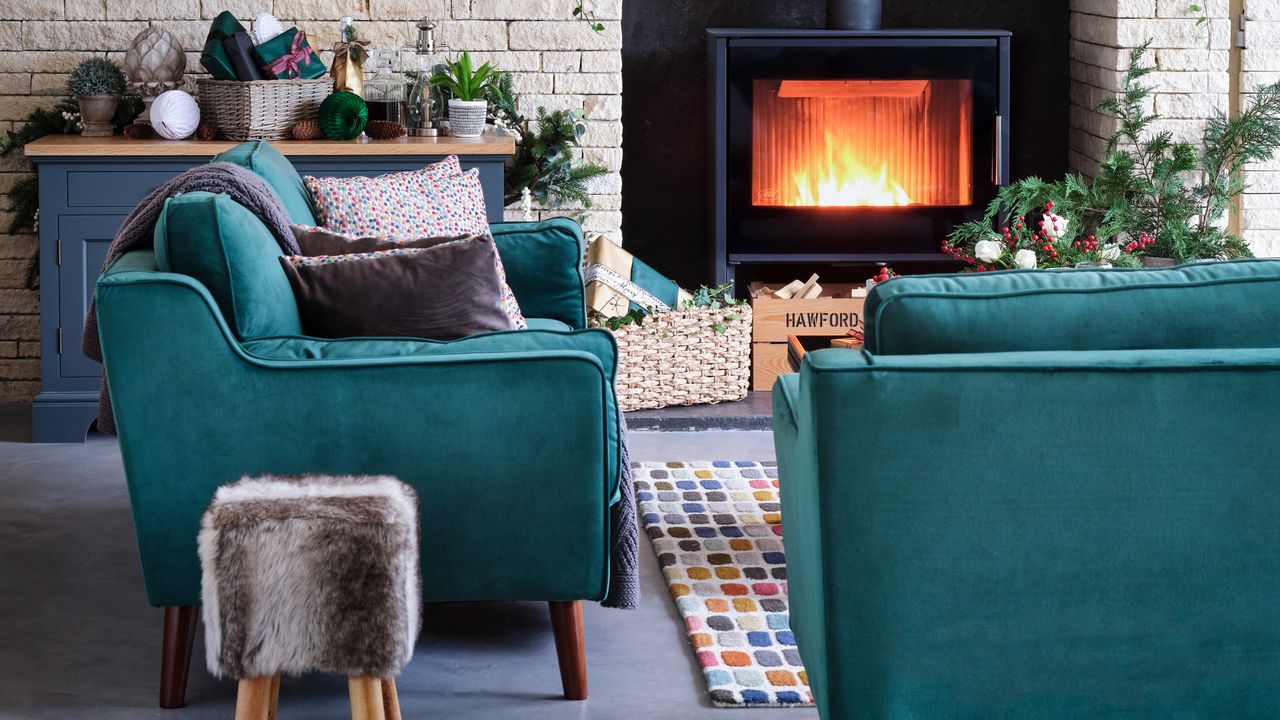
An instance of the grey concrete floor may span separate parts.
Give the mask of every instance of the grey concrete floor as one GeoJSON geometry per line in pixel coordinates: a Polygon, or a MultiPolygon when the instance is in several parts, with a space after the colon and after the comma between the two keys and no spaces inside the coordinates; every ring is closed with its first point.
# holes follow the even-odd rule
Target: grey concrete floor
{"type": "MultiPolygon", "coordinates": [[[[203,644],[197,640],[186,709],[165,711],[157,709],[160,612],[146,605],[120,459],[113,439],[94,435],[85,445],[31,445],[26,414],[0,411],[0,718],[56,718],[60,720],[225,719],[233,717],[235,684],[216,681],[203,669],[203,644]]],[[[547,607],[539,603],[429,605],[415,658],[398,683],[405,718],[517,718],[526,719],[676,718],[813,720],[813,709],[724,710],[711,706],[678,617],[647,542],[641,548],[642,605],[633,612],[607,610],[590,603],[585,609],[590,698],[582,703],[562,700],[547,607]]],[[[774,459],[771,435],[766,432],[704,432],[700,433],[632,433],[632,453],[635,460],[774,459]]],[[[349,716],[345,679],[313,675],[283,680],[279,718],[316,720],[349,716]]]]}

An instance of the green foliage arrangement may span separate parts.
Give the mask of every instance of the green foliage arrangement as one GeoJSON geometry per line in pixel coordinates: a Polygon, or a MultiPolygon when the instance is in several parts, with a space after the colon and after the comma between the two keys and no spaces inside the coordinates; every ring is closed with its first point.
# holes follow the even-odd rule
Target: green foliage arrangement
{"type": "Polygon", "coordinates": [[[1141,82],[1154,68],[1143,63],[1148,44],[1134,50],[1119,95],[1104,102],[1099,109],[1118,117],[1119,129],[1108,143],[1107,156],[1093,180],[1072,173],[1056,183],[1030,177],[1002,188],[981,221],[959,225],[942,248],[978,270],[1030,267],[1073,267],[1081,263],[1109,263],[1115,266],[1138,266],[1140,256],[1166,257],[1181,262],[1251,256],[1246,243],[1223,227],[1226,214],[1246,187],[1241,171],[1246,163],[1269,160],[1280,148],[1280,82],[1258,88],[1249,107],[1236,117],[1217,116],[1207,123],[1199,144],[1175,141],[1171,133],[1152,128],[1159,118],[1143,110],[1152,90],[1141,82]],[[1000,245],[998,254],[991,243],[1000,245]]]}
{"type": "Polygon", "coordinates": [[[103,58],[89,58],[77,65],[68,76],[67,85],[70,92],[75,95],[122,95],[125,89],[125,76],[119,65],[103,58]]]}
{"type": "MultiPolygon", "coordinates": [[[[704,308],[714,310],[745,305],[746,301],[734,297],[732,282],[717,286],[702,285],[691,294],[691,298],[682,302],[678,310],[686,311],[704,308]]],[[[641,326],[647,317],[654,314],[654,309],[636,308],[623,315],[602,319],[600,322],[611,330],[616,330],[627,325],[641,326]]],[[[711,329],[720,334],[728,332],[727,322],[734,322],[741,319],[736,313],[725,313],[722,317],[724,322],[718,321],[711,325],[711,329]]]]}
{"type": "Polygon", "coordinates": [[[518,201],[524,188],[529,188],[534,200],[542,206],[553,210],[568,202],[589,209],[592,204],[587,191],[587,181],[608,173],[608,169],[601,165],[583,162],[576,150],[586,131],[586,119],[581,110],[549,110],[539,107],[533,124],[518,111],[513,79],[510,73],[499,73],[491,85],[489,95],[491,114],[499,124],[518,135],[516,154],[509,163],[505,179],[504,200],[507,205],[518,201]]]}
{"type": "Polygon", "coordinates": [[[458,60],[445,63],[439,67],[431,79],[431,83],[445,88],[452,98],[467,101],[483,100],[487,98],[496,70],[487,62],[474,70],[472,59],[468,52],[464,52],[458,60]]]}

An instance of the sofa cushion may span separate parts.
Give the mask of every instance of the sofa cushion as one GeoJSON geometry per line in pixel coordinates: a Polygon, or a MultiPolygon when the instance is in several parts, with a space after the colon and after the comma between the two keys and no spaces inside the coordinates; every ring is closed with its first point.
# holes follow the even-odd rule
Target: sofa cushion
{"type": "Polygon", "coordinates": [[[1280,346],[1280,260],[1241,260],[1195,264],[1160,270],[1102,270],[1020,271],[904,277],[879,284],[868,295],[865,307],[866,350],[881,355],[965,353],[1048,350],[1182,349],[1280,346]]]}
{"type": "Polygon", "coordinates": [[[232,330],[241,338],[302,333],[302,325],[291,287],[277,258],[283,255],[275,238],[256,216],[223,194],[193,192],[171,198],[166,201],[155,231],[154,242],[157,266],[160,270],[188,275],[201,282],[211,293],[232,330]]]}
{"type": "Polygon", "coordinates": [[[320,256],[291,256],[278,258],[294,290],[307,334],[318,337],[387,336],[450,339],[514,328],[502,304],[502,279],[497,269],[496,251],[492,239],[487,236],[445,241],[427,247],[390,249],[371,252],[320,256]]]}
{"type": "Polygon", "coordinates": [[[567,332],[572,329],[569,325],[557,319],[545,318],[526,318],[527,326],[529,330],[541,330],[567,332]]]}
{"type": "Polygon", "coordinates": [[[248,168],[263,178],[279,195],[292,222],[301,224],[316,225],[316,220],[310,196],[300,176],[288,159],[266,141],[255,140],[242,143],[213,157],[213,162],[228,162],[248,168]]]}

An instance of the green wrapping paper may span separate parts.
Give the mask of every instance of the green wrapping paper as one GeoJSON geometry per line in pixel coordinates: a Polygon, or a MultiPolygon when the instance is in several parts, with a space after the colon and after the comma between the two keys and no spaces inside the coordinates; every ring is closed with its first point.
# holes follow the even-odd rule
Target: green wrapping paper
{"type": "Polygon", "coordinates": [[[228,11],[223,11],[213,21],[205,42],[200,60],[202,66],[216,80],[238,80],[237,76],[223,42],[237,33],[242,33],[246,30],[237,19],[228,11]]]}
{"type": "Polygon", "coordinates": [[[326,67],[307,42],[306,35],[295,27],[255,47],[253,51],[264,76],[269,79],[313,79],[323,76],[326,72],[326,67]]]}

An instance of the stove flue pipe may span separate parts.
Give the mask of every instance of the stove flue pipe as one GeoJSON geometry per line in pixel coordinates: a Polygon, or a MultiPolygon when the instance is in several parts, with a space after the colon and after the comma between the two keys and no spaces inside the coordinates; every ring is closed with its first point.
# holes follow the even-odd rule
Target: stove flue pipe
{"type": "Polygon", "coordinates": [[[834,30],[878,30],[882,28],[882,0],[827,0],[827,28],[834,30]]]}

